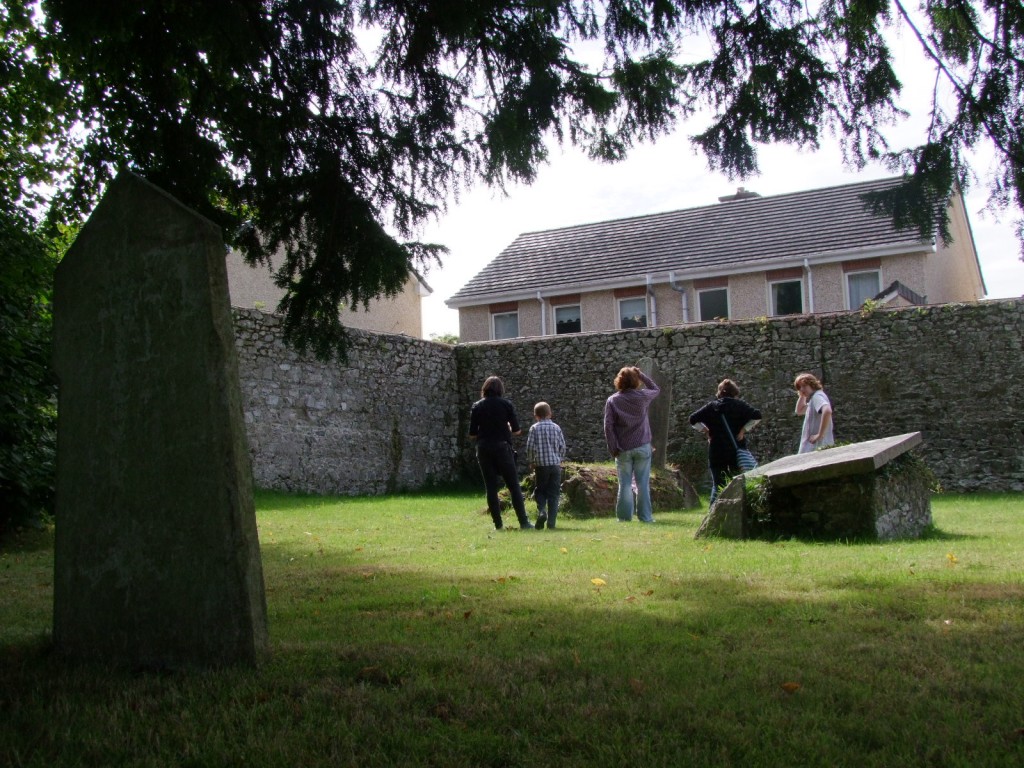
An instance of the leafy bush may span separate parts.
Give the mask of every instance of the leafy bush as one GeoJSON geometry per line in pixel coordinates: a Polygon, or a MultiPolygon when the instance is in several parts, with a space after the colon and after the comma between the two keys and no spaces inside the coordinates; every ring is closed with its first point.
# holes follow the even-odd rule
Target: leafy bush
{"type": "Polygon", "coordinates": [[[0,531],[52,509],[54,493],[56,426],[56,382],[50,365],[52,322],[50,301],[55,258],[47,244],[35,235],[27,222],[0,208],[0,370],[0,531]]]}

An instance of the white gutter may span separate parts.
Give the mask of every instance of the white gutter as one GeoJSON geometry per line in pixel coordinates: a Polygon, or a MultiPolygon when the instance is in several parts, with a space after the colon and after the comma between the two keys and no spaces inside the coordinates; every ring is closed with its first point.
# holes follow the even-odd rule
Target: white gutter
{"type": "Polygon", "coordinates": [[[809,260],[805,258],[803,266],[807,277],[808,309],[810,314],[814,314],[814,301],[813,274],[810,265],[809,260]]]}
{"type": "Polygon", "coordinates": [[[541,336],[547,336],[546,323],[546,311],[547,313],[546,303],[539,289],[536,294],[537,299],[540,304],[541,318],[541,336]]]}
{"type": "Polygon", "coordinates": [[[680,294],[681,300],[682,322],[689,323],[688,291],[685,285],[677,285],[674,275],[674,271],[670,271],[668,277],[669,281],[669,285],[672,289],[680,294]]]}
{"type": "Polygon", "coordinates": [[[649,274],[646,276],[647,294],[650,298],[651,314],[651,320],[650,327],[657,327],[657,307],[656,298],[652,286],[651,276],[649,274]]]}

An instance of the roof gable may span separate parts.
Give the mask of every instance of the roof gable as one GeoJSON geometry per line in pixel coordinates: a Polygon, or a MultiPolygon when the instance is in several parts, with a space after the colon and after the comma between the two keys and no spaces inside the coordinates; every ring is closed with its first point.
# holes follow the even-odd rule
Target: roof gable
{"type": "Polygon", "coordinates": [[[787,260],[798,261],[827,254],[898,247],[917,251],[932,244],[922,242],[914,232],[898,232],[889,217],[875,215],[866,209],[861,195],[900,184],[899,177],[766,197],[748,197],[701,207],[521,234],[446,303],[463,306],[498,296],[532,293],[537,290],[574,289],[642,280],[645,275],[738,273],[757,270],[787,260]]]}

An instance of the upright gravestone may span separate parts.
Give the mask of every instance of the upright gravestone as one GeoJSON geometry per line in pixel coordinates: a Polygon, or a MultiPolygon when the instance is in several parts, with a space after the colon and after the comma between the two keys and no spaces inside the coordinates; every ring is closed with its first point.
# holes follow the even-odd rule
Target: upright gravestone
{"type": "Polygon", "coordinates": [[[58,268],[55,282],[54,359],[59,381],[57,491],[53,633],[56,650],[69,658],[98,660],[147,667],[207,666],[256,662],[267,649],[266,606],[225,271],[225,251],[219,228],[139,177],[122,172],[112,184],[58,268]]]}
{"type": "Polygon", "coordinates": [[[652,446],[654,450],[652,457],[652,466],[663,470],[666,466],[669,423],[671,413],[672,381],[662,374],[653,360],[649,358],[644,358],[636,365],[656,383],[661,391],[658,397],[653,400],[648,412],[648,418],[652,432],[652,446]]]}

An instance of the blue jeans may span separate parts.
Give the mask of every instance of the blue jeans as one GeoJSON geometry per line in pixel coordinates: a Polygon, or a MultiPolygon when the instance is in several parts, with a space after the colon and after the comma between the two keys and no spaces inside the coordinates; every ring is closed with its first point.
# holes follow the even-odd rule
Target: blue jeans
{"type": "Polygon", "coordinates": [[[634,499],[632,485],[635,478],[637,488],[636,501],[636,513],[641,522],[653,522],[652,508],[649,485],[652,451],[652,447],[650,443],[622,452],[615,458],[619,484],[616,507],[616,514],[619,521],[632,521],[634,509],[634,499]]]}

